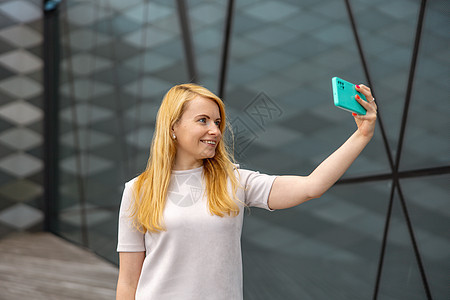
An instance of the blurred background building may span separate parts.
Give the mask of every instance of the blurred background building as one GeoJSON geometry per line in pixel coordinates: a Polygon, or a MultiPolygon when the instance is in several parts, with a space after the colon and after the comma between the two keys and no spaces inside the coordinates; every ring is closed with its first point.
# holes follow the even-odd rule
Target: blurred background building
{"type": "Polygon", "coordinates": [[[223,97],[234,133],[235,155],[241,167],[279,175],[307,175],[350,136],[356,127],[350,114],[333,107],[330,78],[336,76],[371,87],[379,108],[378,126],[374,138],[338,184],[321,198],[290,209],[271,213],[256,209],[246,216],[242,240],[244,264],[244,299],[447,299],[449,294],[450,246],[448,231],[450,227],[449,174],[450,168],[449,115],[449,1],[389,0],[298,0],[269,1],[247,0],[153,0],[44,1],[47,10],[43,15],[43,2],[36,0],[1,0],[0,5],[0,237],[19,231],[49,231],[74,243],[90,249],[113,264],[117,264],[116,241],[118,210],[125,182],[138,175],[146,166],[157,110],[164,94],[174,84],[192,82],[201,84],[223,97]]]}

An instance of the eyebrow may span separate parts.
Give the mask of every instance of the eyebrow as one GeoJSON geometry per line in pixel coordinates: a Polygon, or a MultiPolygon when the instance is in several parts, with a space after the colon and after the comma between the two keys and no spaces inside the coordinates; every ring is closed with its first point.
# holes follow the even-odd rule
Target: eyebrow
{"type": "MultiPolygon", "coordinates": [[[[211,118],[207,115],[203,114],[199,115],[197,115],[196,118],[199,117],[203,116],[209,119],[211,118]]],[[[215,119],[217,120],[221,120],[220,116],[219,118],[215,119]]]]}

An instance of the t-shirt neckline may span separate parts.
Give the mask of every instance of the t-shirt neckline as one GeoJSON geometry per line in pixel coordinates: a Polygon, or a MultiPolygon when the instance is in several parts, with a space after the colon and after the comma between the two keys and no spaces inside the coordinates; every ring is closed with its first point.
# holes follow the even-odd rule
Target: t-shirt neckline
{"type": "Polygon", "coordinates": [[[203,170],[203,166],[200,166],[200,167],[192,169],[184,170],[172,170],[172,174],[174,175],[189,174],[200,172],[203,170]]]}

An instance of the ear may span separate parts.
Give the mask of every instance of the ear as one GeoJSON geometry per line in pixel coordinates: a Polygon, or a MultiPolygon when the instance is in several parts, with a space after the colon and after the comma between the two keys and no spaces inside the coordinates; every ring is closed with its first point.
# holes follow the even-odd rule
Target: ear
{"type": "Polygon", "coordinates": [[[174,123],[171,127],[171,134],[174,133],[177,128],[178,128],[179,124],[178,125],[179,122],[178,121],[174,123]]]}

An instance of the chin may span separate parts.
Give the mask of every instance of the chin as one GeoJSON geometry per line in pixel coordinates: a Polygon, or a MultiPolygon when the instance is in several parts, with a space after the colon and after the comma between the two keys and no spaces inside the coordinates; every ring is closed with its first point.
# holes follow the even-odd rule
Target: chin
{"type": "Polygon", "coordinates": [[[203,154],[202,159],[212,158],[215,157],[215,153],[213,153],[209,155],[204,155],[203,154]]]}
{"type": "Polygon", "coordinates": [[[215,154],[207,156],[205,156],[204,159],[211,158],[215,157],[215,154]]]}

